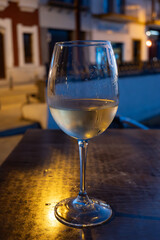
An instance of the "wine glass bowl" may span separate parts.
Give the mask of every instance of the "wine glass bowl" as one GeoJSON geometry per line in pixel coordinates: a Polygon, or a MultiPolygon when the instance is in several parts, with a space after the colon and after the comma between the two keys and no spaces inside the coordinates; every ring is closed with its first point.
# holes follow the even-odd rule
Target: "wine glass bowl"
{"type": "Polygon", "coordinates": [[[80,159],[80,190],[78,197],[66,199],[57,204],[55,208],[55,215],[58,220],[70,226],[77,227],[85,227],[98,225],[108,220],[112,216],[112,211],[109,205],[103,201],[95,199],[89,199],[85,189],[85,175],[87,152],[88,140],[100,134],[105,131],[112,121],[116,113],[118,106],[118,77],[117,66],[111,44],[109,41],[74,41],[70,42],[64,42],[56,43],[53,53],[50,68],[48,80],[48,104],[52,115],[54,119],[59,126],[65,133],[78,140],[80,159]]]}

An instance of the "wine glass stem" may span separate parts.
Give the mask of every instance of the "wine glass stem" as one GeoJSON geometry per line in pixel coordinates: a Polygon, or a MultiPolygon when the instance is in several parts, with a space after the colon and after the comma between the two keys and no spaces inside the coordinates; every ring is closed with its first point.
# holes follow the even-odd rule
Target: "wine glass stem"
{"type": "Polygon", "coordinates": [[[86,168],[87,154],[87,150],[88,142],[85,140],[78,140],[79,149],[80,163],[80,190],[79,195],[86,195],[85,184],[86,168]]]}

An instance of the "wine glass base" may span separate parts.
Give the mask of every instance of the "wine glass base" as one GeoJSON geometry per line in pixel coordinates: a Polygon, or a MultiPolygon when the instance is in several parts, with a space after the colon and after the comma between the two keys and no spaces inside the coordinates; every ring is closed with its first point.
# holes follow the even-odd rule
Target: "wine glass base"
{"type": "Polygon", "coordinates": [[[80,227],[78,228],[85,227],[89,227],[99,225],[107,221],[111,218],[112,214],[112,210],[109,205],[105,202],[97,199],[92,198],[85,202],[81,202],[77,201],[80,199],[76,198],[67,198],[58,203],[55,207],[55,215],[56,217],[60,222],[73,227],[80,227]]]}

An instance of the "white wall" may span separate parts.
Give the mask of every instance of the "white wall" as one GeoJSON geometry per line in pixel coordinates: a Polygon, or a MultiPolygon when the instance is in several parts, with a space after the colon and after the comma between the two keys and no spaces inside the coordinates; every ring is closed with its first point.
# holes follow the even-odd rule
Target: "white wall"
{"type": "MultiPolygon", "coordinates": [[[[104,21],[100,20],[94,20],[92,26],[92,33],[93,39],[97,39],[101,40],[105,39],[109,40],[113,42],[120,42],[124,44],[124,48],[123,59],[125,61],[132,61],[133,55],[133,40],[140,40],[141,42],[141,60],[145,62],[148,58],[148,50],[146,46],[146,42],[147,38],[145,32],[146,32],[146,28],[145,24],[147,12],[146,14],[146,7],[149,5],[145,2],[147,1],[131,0],[127,0],[126,3],[126,14],[136,17],[140,23],[136,23],[132,22],[124,24],[104,21]],[[117,27],[115,25],[116,23],[117,27]]],[[[91,8],[94,13],[103,13],[103,1],[101,0],[100,1],[92,0],[92,8],[91,8]]]]}
{"type": "Polygon", "coordinates": [[[75,26],[74,11],[70,10],[64,10],[58,11],[57,8],[53,8],[44,6],[40,6],[39,13],[40,26],[43,27],[50,28],[61,29],[65,29],[74,30],[75,26]]]}
{"type": "Polygon", "coordinates": [[[124,45],[123,60],[126,61],[132,61],[133,53],[133,45],[132,47],[133,42],[131,41],[136,40],[140,40],[141,42],[141,59],[142,61],[146,61],[148,58],[148,50],[146,46],[146,42],[147,38],[145,34],[145,26],[141,24],[131,23],[130,22],[127,26],[128,28],[128,32],[116,32],[109,30],[102,30],[104,31],[96,30],[97,29],[92,30],[92,39],[95,40],[108,40],[112,42],[116,42],[123,43],[124,45]]]}
{"type": "Polygon", "coordinates": [[[120,115],[132,118],[139,121],[155,116],[160,114],[160,74],[152,74],[154,75],[139,76],[127,77],[123,78],[119,78],[119,84],[120,100],[118,112],[120,115]]]}
{"type": "MultiPolygon", "coordinates": [[[[145,33],[146,32],[146,28],[145,25],[141,24],[133,23],[129,23],[128,26],[128,35],[131,41],[131,43],[132,45],[132,40],[140,40],[141,42],[141,59],[142,61],[146,61],[148,58],[148,50],[146,44],[147,37],[145,33]]],[[[131,49],[132,52],[132,46],[131,44],[130,50],[131,49]]]]}
{"type": "Polygon", "coordinates": [[[30,66],[30,67],[34,66],[36,67],[40,65],[40,58],[39,49],[38,32],[38,26],[24,26],[21,24],[17,24],[17,30],[18,48],[19,67],[23,67],[27,66],[26,67],[30,66]],[[33,62],[28,64],[29,63],[25,63],[24,45],[23,39],[23,35],[24,33],[28,33],[32,34],[32,46],[33,62]]]}
{"type": "Polygon", "coordinates": [[[122,33],[116,33],[112,32],[104,31],[93,30],[92,33],[92,39],[95,40],[108,40],[112,42],[115,42],[124,43],[124,47],[123,58],[124,61],[131,61],[132,59],[131,42],[131,41],[128,36],[128,34],[122,33]]]}
{"type": "Polygon", "coordinates": [[[27,67],[15,67],[7,69],[7,77],[8,81],[9,81],[11,77],[13,81],[13,85],[15,83],[25,83],[34,81],[38,78],[39,79],[44,79],[45,77],[45,67],[43,66],[32,66],[34,67],[29,66],[27,67]]]}
{"type": "Polygon", "coordinates": [[[104,12],[103,8],[103,4],[104,0],[90,0],[91,4],[91,11],[93,14],[97,14],[102,13],[104,12]]]}
{"type": "MultiPolygon", "coordinates": [[[[141,40],[141,60],[146,61],[148,58],[148,50],[146,46],[146,41],[147,39],[145,33],[145,24],[133,23],[119,23],[109,22],[92,17],[90,13],[82,12],[81,21],[81,26],[82,30],[88,33],[87,39],[96,40],[109,40],[112,42],[118,42],[124,44],[123,55],[123,61],[132,61],[133,55],[133,40],[141,40]]],[[[75,28],[75,14],[73,10],[61,9],[62,8],[52,7],[52,8],[41,4],[39,12],[40,24],[41,28],[47,28],[71,30],[73,31],[75,28]]],[[[92,13],[98,13],[102,12],[103,1],[101,0],[100,1],[92,0],[91,3],[91,9],[92,13]]],[[[144,21],[145,15],[144,9],[142,7],[144,6],[139,5],[139,18],[144,21]]],[[[129,3],[133,5],[135,4],[133,0],[130,0],[129,3]]],[[[137,0],[137,5],[139,1],[137,0]]]]}
{"type": "MultiPolygon", "coordinates": [[[[57,8],[58,7],[52,7],[40,6],[39,13],[40,26],[44,28],[65,29],[63,30],[75,30],[75,14],[73,10],[57,8]]],[[[82,20],[81,25],[82,30],[84,31],[91,30],[91,15],[88,13],[83,13],[82,11],[81,16],[82,20]]]]}

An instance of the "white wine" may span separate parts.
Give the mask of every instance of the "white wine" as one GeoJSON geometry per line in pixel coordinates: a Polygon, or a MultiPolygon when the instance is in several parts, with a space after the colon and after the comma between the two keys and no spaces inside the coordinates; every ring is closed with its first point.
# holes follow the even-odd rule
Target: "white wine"
{"type": "Polygon", "coordinates": [[[51,113],[53,117],[59,126],[64,132],[73,137],[77,139],[89,139],[94,137],[100,134],[105,131],[112,121],[116,113],[118,106],[116,102],[112,100],[102,99],[99,100],[95,99],[67,99],[59,100],[55,98],[49,98],[48,101],[51,113]]]}

